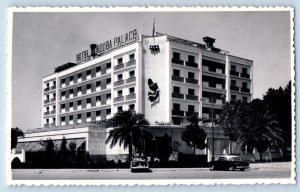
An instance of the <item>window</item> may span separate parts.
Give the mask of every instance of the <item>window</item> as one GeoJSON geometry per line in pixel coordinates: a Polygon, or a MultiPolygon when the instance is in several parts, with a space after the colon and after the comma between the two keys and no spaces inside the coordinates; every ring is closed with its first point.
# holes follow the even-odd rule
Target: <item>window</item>
{"type": "Polygon", "coordinates": [[[91,102],[91,98],[87,98],[87,104],[90,104],[91,102]]]}
{"type": "Polygon", "coordinates": [[[235,95],[231,95],[231,99],[232,101],[236,101],[237,100],[237,96],[235,95]]]}
{"type": "Polygon", "coordinates": [[[129,75],[130,78],[135,77],[135,71],[131,71],[130,70],[129,75]]]}
{"type": "Polygon", "coordinates": [[[135,92],[135,88],[133,87],[131,88],[129,88],[129,94],[134,94],[135,92]]]}
{"type": "Polygon", "coordinates": [[[195,61],[195,56],[188,55],[188,62],[194,63],[195,61]]]}
{"type": "Polygon", "coordinates": [[[188,89],[188,95],[195,95],[195,90],[193,89],[188,89]]]}
{"type": "Polygon", "coordinates": [[[56,93],[53,93],[53,97],[55,100],[56,96],[56,93]]]}
{"type": "Polygon", "coordinates": [[[101,101],[101,96],[96,96],[96,102],[101,101]]]}
{"type": "Polygon", "coordinates": [[[246,97],[242,97],[242,101],[246,103],[248,102],[248,98],[246,97]]]}
{"type": "Polygon", "coordinates": [[[236,81],[235,80],[231,80],[231,86],[236,86],[236,81]]]}
{"type": "Polygon", "coordinates": [[[91,89],[91,84],[88,84],[86,85],[87,89],[91,89]]]}
{"type": "Polygon", "coordinates": [[[123,62],[123,58],[118,58],[117,61],[118,64],[122,64],[123,62]]]}
{"type": "Polygon", "coordinates": [[[53,124],[55,124],[56,120],[56,118],[53,118],[53,124]]]}
{"type": "Polygon", "coordinates": [[[191,72],[188,72],[188,78],[191,79],[195,79],[195,73],[191,72]]]}
{"type": "Polygon", "coordinates": [[[73,94],[74,90],[73,92],[73,89],[70,89],[69,92],[70,95],[73,94]]]}
{"type": "Polygon", "coordinates": [[[117,75],[118,82],[119,80],[120,82],[123,78],[123,75],[121,74],[117,75]]]}
{"type": "Polygon", "coordinates": [[[106,109],[106,114],[109,115],[111,114],[111,109],[106,109]]]}
{"type": "Polygon", "coordinates": [[[135,60],[135,54],[130,54],[129,57],[130,62],[131,61],[135,60]]]}
{"type": "Polygon", "coordinates": [[[247,88],[247,82],[242,82],[242,86],[243,88],[247,88]]]}
{"type": "Polygon", "coordinates": [[[86,115],[87,118],[90,118],[91,116],[91,112],[87,112],[86,115]]]}
{"type": "Polygon", "coordinates": [[[49,107],[46,107],[46,111],[49,112],[49,107]]]}
{"type": "Polygon", "coordinates": [[[188,111],[190,112],[194,112],[195,110],[195,106],[193,105],[188,105],[188,111]]]}
{"type": "Polygon", "coordinates": [[[74,76],[70,76],[69,78],[70,82],[72,82],[74,78],[72,77],[74,76]]]}
{"type": "Polygon", "coordinates": [[[120,107],[117,107],[117,111],[120,112],[122,111],[122,106],[118,106],[120,107]]]}
{"type": "Polygon", "coordinates": [[[69,108],[73,108],[73,102],[70,102],[69,104],[69,108]]]}
{"type": "Polygon", "coordinates": [[[69,121],[73,121],[73,115],[70,115],[69,117],[69,121]]]}
{"type": "Polygon", "coordinates": [[[77,114],[77,119],[81,119],[82,115],[81,114],[77,114]]]}
{"type": "Polygon", "coordinates": [[[82,103],[81,100],[78,100],[77,103],[78,106],[81,106],[82,103]]]}
{"type": "Polygon", "coordinates": [[[174,59],[178,59],[179,61],[180,57],[180,53],[176,52],[173,52],[173,57],[174,59]]]}
{"type": "Polygon", "coordinates": [[[236,71],[236,66],[235,65],[231,65],[231,71],[236,71]]]}
{"type": "Polygon", "coordinates": [[[244,68],[243,66],[242,71],[243,74],[248,74],[248,72],[247,68],[244,68]]]}
{"type": "Polygon", "coordinates": [[[56,84],[56,81],[53,81],[53,85],[55,88],[56,84]]]}
{"type": "Polygon", "coordinates": [[[173,74],[174,76],[178,76],[179,78],[180,74],[180,70],[174,69],[173,70],[173,74]]]}
{"type": "Polygon", "coordinates": [[[111,78],[107,78],[109,79],[106,79],[106,84],[111,84],[111,78]]]}
{"type": "Polygon", "coordinates": [[[96,73],[100,72],[101,70],[101,66],[97,66],[99,67],[96,67],[96,73]]]}
{"type": "Polygon", "coordinates": [[[134,104],[130,104],[129,106],[129,110],[133,111],[134,109],[135,111],[135,105],[134,104]]]}
{"type": "Polygon", "coordinates": [[[118,98],[119,97],[123,96],[122,95],[122,90],[121,90],[117,91],[118,98]]]}
{"type": "Polygon", "coordinates": [[[96,87],[100,87],[101,85],[101,81],[97,81],[96,83],[96,87]]]}
{"type": "Polygon", "coordinates": [[[179,111],[180,109],[180,104],[174,103],[173,106],[173,110],[179,111]]]}
{"type": "Polygon", "coordinates": [[[106,99],[109,100],[111,99],[111,93],[109,93],[106,95],[106,99]]]}
{"type": "Polygon", "coordinates": [[[87,76],[91,75],[91,70],[87,70],[87,76]]]}
{"type": "Polygon", "coordinates": [[[107,69],[110,69],[111,67],[111,63],[107,63],[106,66],[107,69]]]}
{"type": "Polygon", "coordinates": [[[101,111],[96,111],[96,116],[100,116],[101,115],[101,111]]]}
{"type": "Polygon", "coordinates": [[[173,92],[176,93],[180,93],[180,87],[174,86],[173,88],[173,92]]]}
{"type": "Polygon", "coordinates": [[[62,79],[61,82],[61,84],[65,84],[66,80],[64,79],[62,79]]]}
{"type": "Polygon", "coordinates": [[[77,90],[77,92],[82,92],[82,88],[80,87],[78,87],[77,90]]]}
{"type": "Polygon", "coordinates": [[[49,88],[50,84],[48,83],[47,82],[46,87],[49,88]]]}
{"type": "Polygon", "coordinates": [[[64,122],[65,121],[65,117],[61,117],[61,122],[64,122]]]}

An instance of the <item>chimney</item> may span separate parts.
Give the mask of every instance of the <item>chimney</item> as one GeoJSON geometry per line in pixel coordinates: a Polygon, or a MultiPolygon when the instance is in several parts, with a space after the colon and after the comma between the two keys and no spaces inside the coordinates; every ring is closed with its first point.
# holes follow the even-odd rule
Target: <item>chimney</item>
{"type": "Polygon", "coordinates": [[[203,38],[203,40],[206,44],[206,47],[209,48],[213,48],[214,46],[213,45],[215,41],[215,39],[207,36],[203,38]]]}
{"type": "Polygon", "coordinates": [[[91,55],[94,59],[96,55],[96,50],[97,44],[91,44],[90,47],[91,51],[91,55]]]}

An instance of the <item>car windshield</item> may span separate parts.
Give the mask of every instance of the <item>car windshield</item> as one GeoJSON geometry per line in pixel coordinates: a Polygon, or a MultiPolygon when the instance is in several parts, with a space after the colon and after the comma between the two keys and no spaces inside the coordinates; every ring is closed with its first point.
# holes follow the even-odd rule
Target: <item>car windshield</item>
{"type": "Polygon", "coordinates": [[[225,157],[219,157],[218,161],[227,161],[227,158],[225,157]]]}
{"type": "Polygon", "coordinates": [[[239,157],[232,157],[228,160],[233,161],[241,161],[239,157]]]}
{"type": "Polygon", "coordinates": [[[133,161],[145,161],[148,159],[146,157],[142,156],[137,156],[139,157],[135,157],[134,156],[133,161]]]}

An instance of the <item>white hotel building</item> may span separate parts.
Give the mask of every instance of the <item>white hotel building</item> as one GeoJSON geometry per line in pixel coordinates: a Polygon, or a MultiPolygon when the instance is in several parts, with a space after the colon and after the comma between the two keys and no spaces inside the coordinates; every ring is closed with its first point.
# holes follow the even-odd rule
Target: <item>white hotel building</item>
{"type": "MultiPolygon", "coordinates": [[[[53,140],[59,140],[63,137],[77,141],[80,146],[84,141],[86,149],[91,155],[100,156],[107,160],[111,156],[119,156],[128,153],[120,148],[110,149],[105,143],[107,128],[97,126],[93,122],[109,119],[120,110],[133,110],[144,115],[152,125],[148,128],[153,130],[153,136],[161,136],[166,133],[172,136],[172,140],[181,140],[180,135],[189,116],[194,113],[198,114],[199,118],[206,119],[212,119],[212,105],[214,109],[214,119],[217,118],[225,101],[232,101],[241,100],[249,103],[252,99],[253,82],[253,61],[231,55],[227,52],[213,46],[215,39],[208,37],[203,37],[204,43],[194,42],[164,34],[158,33],[154,36],[137,35],[136,30],[132,30],[134,37],[117,45],[109,45],[101,48],[92,43],[90,51],[85,51],[77,55],[77,63],[67,63],[56,68],[54,73],[43,78],[42,83],[43,88],[42,111],[42,128],[31,130],[25,133],[25,138],[19,141],[18,148],[24,148],[28,151],[36,151],[28,148],[34,141],[38,146],[38,141],[49,138],[53,140]]],[[[215,148],[216,154],[222,152],[228,145],[228,140],[221,131],[216,130],[215,139],[215,148]]],[[[211,131],[208,125],[207,130],[208,136],[208,144],[210,144],[211,131]]],[[[184,151],[192,150],[183,144],[184,151]]]]}

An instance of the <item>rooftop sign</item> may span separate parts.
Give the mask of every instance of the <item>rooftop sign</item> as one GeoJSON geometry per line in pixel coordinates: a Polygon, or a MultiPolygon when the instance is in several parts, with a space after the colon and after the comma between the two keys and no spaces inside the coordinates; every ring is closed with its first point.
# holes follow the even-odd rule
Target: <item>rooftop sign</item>
{"type": "Polygon", "coordinates": [[[100,54],[116,48],[124,45],[139,39],[138,33],[137,32],[137,28],[126,33],[104,42],[99,44],[91,44],[90,46],[90,50],[86,50],[81,52],[76,55],[76,59],[77,63],[79,63],[87,60],[100,54]]]}

